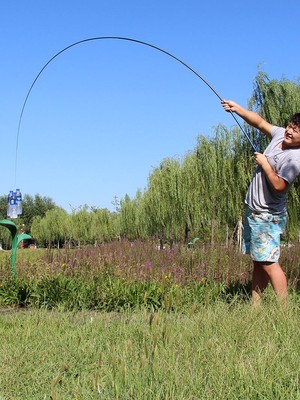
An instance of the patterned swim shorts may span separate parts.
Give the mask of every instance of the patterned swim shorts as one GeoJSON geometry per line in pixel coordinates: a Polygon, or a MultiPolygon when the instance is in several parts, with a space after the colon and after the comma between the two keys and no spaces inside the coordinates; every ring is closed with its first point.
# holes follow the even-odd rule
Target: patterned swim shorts
{"type": "Polygon", "coordinates": [[[280,252],[280,237],[285,229],[287,217],[287,213],[278,214],[262,213],[255,213],[247,207],[244,226],[244,233],[243,252],[246,254],[250,254],[251,260],[262,262],[264,261],[269,262],[276,262],[279,260],[280,252]]]}

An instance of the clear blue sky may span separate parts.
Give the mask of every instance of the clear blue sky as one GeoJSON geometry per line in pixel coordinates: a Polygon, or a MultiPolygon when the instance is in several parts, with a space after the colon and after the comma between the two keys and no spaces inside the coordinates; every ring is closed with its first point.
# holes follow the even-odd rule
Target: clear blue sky
{"type": "Polygon", "coordinates": [[[1,35],[0,40],[1,61],[0,124],[2,149],[1,154],[1,195],[18,186],[24,194],[48,196],[68,211],[84,205],[113,209],[112,202],[115,196],[122,199],[127,192],[133,198],[137,189],[145,190],[150,173],[165,157],[183,158],[187,152],[195,148],[198,135],[211,135],[219,122],[229,127],[235,123],[230,115],[224,112],[218,99],[202,81],[178,62],[162,53],[142,45],[123,41],[100,40],[78,45],[63,53],[49,64],[37,81],[29,97],[25,108],[20,131],[17,162],[17,178],[15,183],[15,153],[19,117],[27,92],[41,68],[58,52],[74,42],[93,37],[108,36],[120,36],[144,41],[168,51],[189,65],[205,78],[222,97],[233,99],[246,106],[253,89],[253,80],[260,64],[270,78],[296,80],[300,76],[299,33],[300,0],[206,1],[192,0],[118,0],[80,0],[16,0],[2,2],[0,14],[1,35]]]}

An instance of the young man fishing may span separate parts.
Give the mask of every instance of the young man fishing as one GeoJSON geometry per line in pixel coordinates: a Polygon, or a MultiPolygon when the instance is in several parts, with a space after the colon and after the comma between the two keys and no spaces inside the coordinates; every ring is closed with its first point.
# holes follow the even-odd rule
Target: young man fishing
{"type": "Polygon", "coordinates": [[[222,105],[226,112],[234,112],[249,124],[272,139],[263,154],[256,152],[254,154],[257,166],[247,192],[245,201],[246,205],[246,214],[244,228],[244,238],[246,253],[250,255],[253,262],[252,299],[254,304],[260,303],[262,293],[270,282],[279,299],[285,303],[287,299],[288,290],[286,277],[279,263],[280,249],[280,236],[285,230],[287,214],[287,193],[300,171],[300,113],[295,114],[286,128],[277,127],[268,122],[256,113],[246,109],[233,101],[222,100],[222,105]]]}

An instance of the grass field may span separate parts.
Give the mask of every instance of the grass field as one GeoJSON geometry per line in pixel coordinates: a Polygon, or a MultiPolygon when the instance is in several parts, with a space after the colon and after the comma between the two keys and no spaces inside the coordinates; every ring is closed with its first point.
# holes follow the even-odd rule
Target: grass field
{"type": "Polygon", "coordinates": [[[151,244],[122,242],[96,248],[54,251],[19,251],[17,267],[18,279],[10,279],[9,252],[1,252],[0,315],[0,400],[73,400],[77,399],[188,400],[252,400],[300,399],[300,341],[298,333],[300,318],[300,299],[298,293],[299,266],[298,261],[299,248],[284,249],[282,257],[290,285],[289,305],[285,308],[279,305],[271,289],[266,292],[262,306],[253,309],[248,294],[251,273],[250,262],[233,249],[200,247],[191,249],[180,247],[159,252],[151,244]]]}
{"type": "Polygon", "coordinates": [[[217,302],[197,310],[192,308],[184,314],[178,313],[138,311],[126,313],[101,313],[88,311],[74,312],[37,310],[17,311],[2,309],[0,330],[1,342],[0,399],[10,400],[57,399],[137,399],[182,399],[228,400],[239,399],[299,399],[300,343],[298,329],[300,321],[299,300],[292,295],[288,308],[282,311],[270,292],[264,305],[256,309],[246,302],[231,303],[217,302]]]}

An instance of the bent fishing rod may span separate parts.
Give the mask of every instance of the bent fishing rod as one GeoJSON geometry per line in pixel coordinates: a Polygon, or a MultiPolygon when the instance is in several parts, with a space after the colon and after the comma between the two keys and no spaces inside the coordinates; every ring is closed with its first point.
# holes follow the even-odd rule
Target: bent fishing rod
{"type": "MultiPolygon", "coordinates": [[[[44,65],[35,78],[28,91],[23,104],[20,115],[18,125],[16,145],[15,172],[15,179],[16,177],[18,145],[20,130],[22,119],[27,101],[32,90],[38,79],[43,72],[50,63],[61,54],[71,48],[80,44],[98,40],[119,40],[137,43],[143,45],[144,45],[159,51],[176,60],[193,73],[204,82],[219,99],[222,102],[223,99],[207,80],[187,64],[180,59],[169,52],[164,50],[161,48],[147,42],[131,38],[126,37],[114,36],[102,36],[98,37],[94,37],[81,40],[73,43],[64,48],[57,53],[44,65]]],[[[243,133],[247,139],[253,150],[256,151],[255,147],[249,136],[242,127],[238,120],[231,110],[230,113],[243,133]]]]}

